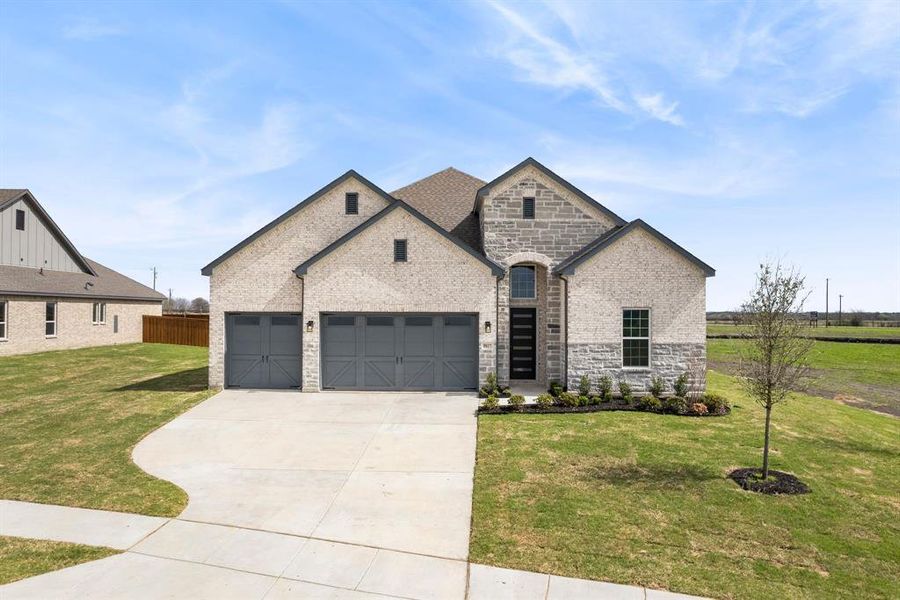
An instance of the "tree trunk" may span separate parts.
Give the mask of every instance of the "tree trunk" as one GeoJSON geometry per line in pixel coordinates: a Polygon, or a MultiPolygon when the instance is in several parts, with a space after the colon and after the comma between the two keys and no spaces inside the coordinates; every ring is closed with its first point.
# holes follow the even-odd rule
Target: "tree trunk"
{"type": "Polygon", "coordinates": [[[766,407],[765,431],[764,444],[764,450],[762,472],[762,478],[763,480],[767,479],[769,470],[769,452],[770,430],[771,408],[772,410],[771,404],[766,407]]]}

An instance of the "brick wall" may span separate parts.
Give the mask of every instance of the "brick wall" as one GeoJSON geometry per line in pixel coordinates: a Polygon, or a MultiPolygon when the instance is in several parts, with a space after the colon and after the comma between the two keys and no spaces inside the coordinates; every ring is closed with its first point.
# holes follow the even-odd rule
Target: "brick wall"
{"type": "Polygon", "coordinates": [[[615,380],[623,379],[641,388],[646,388],[652,374],[662,376],[670,385],[676,376],[696,365],[705,369],[705,302],[706,278],[702,270],[647,232],[637,228],[577,267],[575,274],[569,276],[568,386],[577,386],[578,377],[587,373],[594,383],[600,375],[607,374],[615,380]],[[651,365],[649,369],[622,369],[622,312],[623,308],[650,308],[651,365]]]}
{"type": "Polygon", "coordinates": [[[484,321],[496,321],[496,279],[489,267],[402,209],[396,210],[357,236],[352,242],[337,249],[310,267],[304,278],[304,320],[314,320],[315,333],[303,335],[303,391],[313,391],[319,389],[320,345],[320,314],[324,312],[383,312],[476,313],[479,333],[479,378],[482,383],[487,373],[493,370],[496,358],[495,334],[484,333],[484,321]],[[400,264],[393,261],[393,239],[407,239],[408,261],[400,264]]]}
{"type": "Polygon", "coordinates": [[[144,314],[161,315],[161,302],[107,301],[106,324],[92,325],[93,299],[0,296],[0,301],[7,301],[7,339],[0,342],[0,356],[7,355],[94,346],[142,342],[142,318],[144,314]],[[57,332],[55,337],[49,339],[45,334],[45,310],[47,301],[57,302],[57,332]],[[113,332],[113,321],[118,315],[118,333],[113,332]]]}
{"type": "Polygon", "coordinates": [[[388,201],[356,179],[352,177],[257,239],[214,268],[210,280],[210,324],[209,381],[211,388],[224,386],[225,313],[241,311],[280,312],[300,312],[303,304],[303,282],[292,273],[294,268],[332,242],[383,209],[388,201]],[[358,215],[345,215],[344,197],[347,192],[359,193],[358,215]]]}

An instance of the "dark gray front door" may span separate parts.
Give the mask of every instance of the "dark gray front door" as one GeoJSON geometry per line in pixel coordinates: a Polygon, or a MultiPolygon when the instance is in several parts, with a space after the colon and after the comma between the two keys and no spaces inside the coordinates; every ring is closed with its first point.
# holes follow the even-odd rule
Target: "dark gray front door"
{"type": "Polygon", "coordinates": [[[323,387],[333,389],[354,389],[389,390],[408,389],[421,390],[474,389],[477,384],[477,338],[475,317],[471,315],[422,315],[412,314],[390,315],[362,315],[334,314],[322,318],[322,357],[323,387]]]}
{"type": "Polygon", "coordinates": [[[510,379],[536,379],[536,308],[510,308],[510,379]]]}
{"type": "Polygon", "coordinates": [[[228,387],[254,388],[294,388],[300,386],[301,336],[300,315],[280,314],[236,314],[227,316],[226,327],[227,368],[226,383],[228,387]]]}

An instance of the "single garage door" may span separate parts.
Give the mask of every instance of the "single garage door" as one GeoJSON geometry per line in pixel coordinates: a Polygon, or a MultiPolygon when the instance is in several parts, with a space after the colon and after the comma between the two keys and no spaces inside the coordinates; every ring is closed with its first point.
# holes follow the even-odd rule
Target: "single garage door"
{"type": "Polygon", "coordinates": [[[464,314],[425,315],[421,314],[386,315],[382,314],[357,315],[349,314],[331,314],[322,317],[322,355],[323,387],[331,389],[406,390],[448,390],[475,389],[477,385],[477,337],[475,316],[464,314]]]}
{"type": "Polygon", "coordinates": [[[301,344],[300,314],[231,314],[226,316],[226,382],[229,387],[252,388],[296,388],[300,386],[301,344]]]}

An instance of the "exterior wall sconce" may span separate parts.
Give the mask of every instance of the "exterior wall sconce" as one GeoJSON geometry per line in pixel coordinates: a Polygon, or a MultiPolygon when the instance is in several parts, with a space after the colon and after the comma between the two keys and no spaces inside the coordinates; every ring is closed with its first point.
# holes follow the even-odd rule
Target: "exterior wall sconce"
{"type": "Polygon", "coordinates": [[[306,324],[306,332],[310,334],[313,330],[314,323],[312,320],[308,320],[306,324]]]}
{"type": "Polygon", "coordinates": [[[484,326],[485,333],[491,333],[492,327],[492,325],[490,321],[485,321],[484,326]]]}

